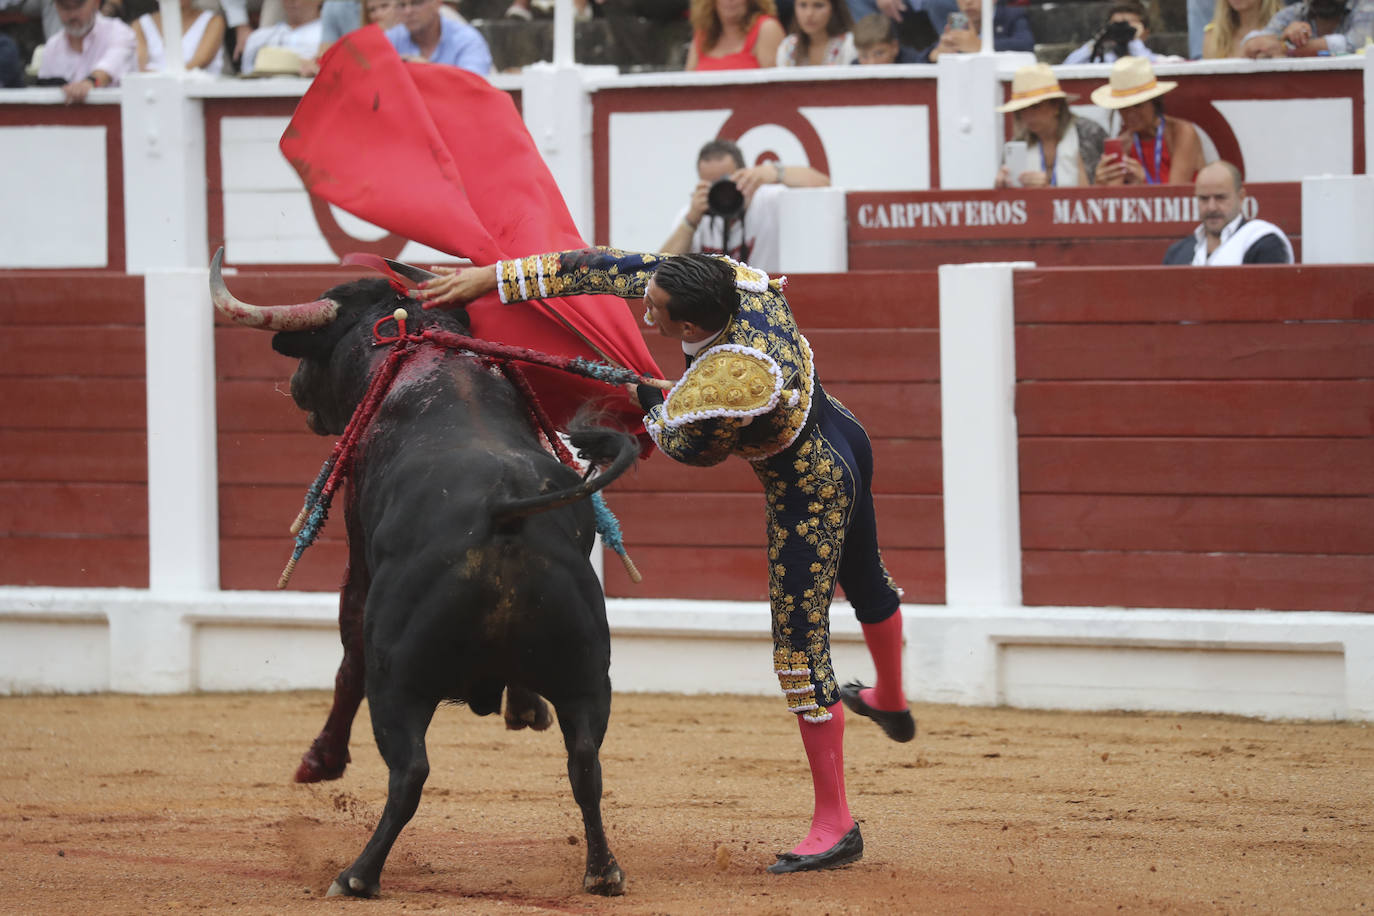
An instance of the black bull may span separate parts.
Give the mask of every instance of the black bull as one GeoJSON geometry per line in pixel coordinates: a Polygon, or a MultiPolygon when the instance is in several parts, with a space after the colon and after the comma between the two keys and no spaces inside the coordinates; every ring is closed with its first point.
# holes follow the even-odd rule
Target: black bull
{"type": "MultiPolygon", "coordinates": [[[[610,711],[609,640],[603,593],[589,559],[596,522],[585,497],[632,465],[638,445],[623,432],[588,427],[572,435],[573,444],[603,470],[587,482],[550,455],[538,438],[521,397],[510,382],[472,355],[427,345],[403,364],[360,443],[345,504],[349,559],[339,604],[344,653],[329,719],[299,766],[297,781],[339,778],[347,765],[349,732],[365,686],[376,743],[389,770],[388,796],[380,821],[360,856],[334,881],[329,893],[376,897],[385,860],[396,838],[416,810],[429,769],[424,737],[437,705],[446,700],[465,702],[480,716],[499,711],[505,690],[507,726],[545,728],[551,723],[545,696],[555,707],[567,751],[570,784],[583,818],[587,847],[585,890],[602,894],[622,894],[626,882],[605,838],[600,811],[602,784],[599,753],[610,711]]],[[[210,280],[217,308],[240,323],[275,331],[272,348],[300,361],[291,381],[292,396],[316,433],[340,436],[388,348],[373,346],[372,327],[399,305],[409,307],[411,332],[421,323],[467,334],[466,312],[422,312],[418,303],[399,298],[383,280],[360,280],[331,289],[316,303],[261,308],[237,301],[223,287],[217,255],[210,280]]]]}

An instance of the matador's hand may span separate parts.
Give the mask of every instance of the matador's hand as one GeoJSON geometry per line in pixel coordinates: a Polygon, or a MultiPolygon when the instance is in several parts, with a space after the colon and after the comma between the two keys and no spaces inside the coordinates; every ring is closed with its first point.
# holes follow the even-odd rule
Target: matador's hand
{"type": "Polygon", "coordinates": [[[466,304],[496,289],[498,280],[496,264],[483,267],[456,268],[440,266],[430,267],[431,271],[440,275],[423,283],[416,289],[410,291],[411,296],[423,302],[423,308],[452,307],[466,304]]]}

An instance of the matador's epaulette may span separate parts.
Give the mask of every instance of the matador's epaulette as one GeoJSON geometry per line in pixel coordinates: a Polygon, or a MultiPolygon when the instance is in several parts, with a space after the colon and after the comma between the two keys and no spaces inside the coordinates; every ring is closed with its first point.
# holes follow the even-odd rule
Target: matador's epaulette
{"type": "Polygon", "coordinates": [[[675,427],[707,419],[755,417],[772,411],[784,398],[789,405],[795,404],[800,395],[794,390],[783,391],[783,375],[776,362],[760,350],[735,344],[725,344],[713,348],[702,354],[669,392],[664,405],[664,426],[675,427]]]}

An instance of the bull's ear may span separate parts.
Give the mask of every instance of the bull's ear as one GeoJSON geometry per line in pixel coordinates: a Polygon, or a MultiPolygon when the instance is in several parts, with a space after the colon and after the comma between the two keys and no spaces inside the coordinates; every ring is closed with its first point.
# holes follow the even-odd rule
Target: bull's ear
{"type": "Polygon", "coordinates": [[[288,357],[298,359],[316,358],[325,359],[338,342],[339,334],[333,325],[314,331],[277,332],[272,339],[271,346],[277,352],[288,357]]]}

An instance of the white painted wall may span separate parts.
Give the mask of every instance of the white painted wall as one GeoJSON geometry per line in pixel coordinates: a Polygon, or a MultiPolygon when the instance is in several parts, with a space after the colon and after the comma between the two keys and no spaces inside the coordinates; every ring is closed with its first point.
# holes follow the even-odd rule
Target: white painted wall
{"type": "Polygon", "coordinates": [[[106,266],[108,245],[108,196],[104,127],[49,126],[39,127],[0,127],[0,212],[8,215],[0,221],[0,268],[97,268],[106,266]]]}

